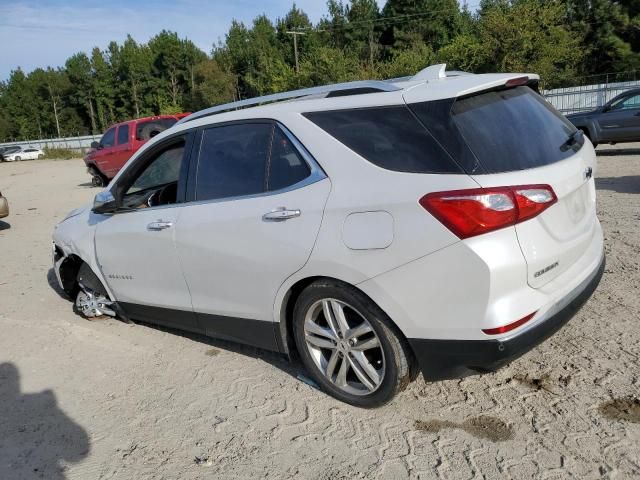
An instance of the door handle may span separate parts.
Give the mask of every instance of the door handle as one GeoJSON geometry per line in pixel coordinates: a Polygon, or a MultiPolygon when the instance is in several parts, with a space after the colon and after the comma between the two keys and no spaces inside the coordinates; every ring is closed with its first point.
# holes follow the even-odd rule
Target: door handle
{"type": "Polygon", "coordinates": [[[152,231],[159,231],[170,228],[174,225],[173,224],[172,222],[159,221],[155,222],[152,222],[147,225],[147,230],[152,231]]]}
{"type": "Polygon", "coordinates": [[[290,210],[285,207],[280,207],[276,209],[264,214],[262,217],[263,221],[276,221],[274,222],[284,221],[293,218],[301,216],[301,211],[297,209],[290,210]]]}

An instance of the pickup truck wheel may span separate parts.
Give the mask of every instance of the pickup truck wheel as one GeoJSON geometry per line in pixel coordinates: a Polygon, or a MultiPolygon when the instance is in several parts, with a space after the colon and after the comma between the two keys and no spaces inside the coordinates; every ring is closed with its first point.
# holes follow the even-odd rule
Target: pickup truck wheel
{"type": "Polygon", "coordinates": [[[95,187],[103,187],[105,186],[105,182],[101,175],[95,175],[93,176],[92,177],[92,186],[95,187]]]}
{"type": "Polygon", "coordinates": [[[293,319],[294,336],[298,353],[311,376],[325,392],[342,401],[361,407],[370,408],[385,404],[410,383],[410,355],[406,342],[382,310],[361,292],[350,286],[327,280],[312,283],[300,295],[294,308],[293,319]]]}

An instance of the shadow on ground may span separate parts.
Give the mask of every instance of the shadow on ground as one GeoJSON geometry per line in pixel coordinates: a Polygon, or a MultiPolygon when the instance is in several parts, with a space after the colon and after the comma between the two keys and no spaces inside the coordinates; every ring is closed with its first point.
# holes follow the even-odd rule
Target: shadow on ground
{"type": "Polygon", "coordinates": [[[65,462],[75,463],[85,458],[90,450],[89,437],[85,430],[64,413],[59,407],[54,393],[50,390],[29,394],[21,393],[19,371],[13,363],[0,363],[0,403],[2,410],[0,417],[0,478],[65,480],[65,462]]]}
{"type": "Polygon", "coordinates": [[[2,221],[0,221],[0,231],[6,230],[11,228],[11,226],[9,223],[2,221]]]}
{"type": "MultiPolygon", "coordinates": [[[[301,364],[297,359],[290,361],[285,355],[251,346],[221,339],[214,338],[203,335],[170,328],[162,326],[135,321],[134,323],[138,325],[174,334],[211,347],[205,352],[205,356],[216,357],[221,350],[261,360],[286,373],[297,380],[301,380],[307,383],[310,381],[305,370],[301,364]]],[[[312,386],[316,387],[315,383],[311,383],[312,386]]]]}
{"type": "Polygon", "coordinates": [[[610,190],[619,193],[636,194],[640,193],[640,175],[629,175],[631,176],[613,177],[604,177],[596,178],[596,188],[600,190],[610,190]]]}
{"type": "MultiPolygon", "coordinates": [[[[211,357],[217,356],[219,350],[223,350],[259,359],[281,370],[299,380],[301,375],[305,378],[304,382],[308,381],[305,371],[298,361],[290,362],[284,355],[277,353],[246,345],[225,340],[212,338],[207,336],[144,322],[135,321],[134,324],[177,335],[211,347],[204,354],[211,357]]],[[[60,288],[53,268],[50,268],[47,273],[47,281],[50,287],[61,297],[68,301],[70,300],[64,291],[60,288]]],[[[73,303],[69,301],[69,308],[73,309],[73,303]]]]}
{"type": "Polygon", "coordinates": [[[50,268],[47,273],[47,281],[49,285],[58,295],[66,300],[70,300],[68,296],[62,289],[59,284],[55,273],[53,268],[50,268]]]}
{"type": "Polygon", "coordinates": [[[601,149],[596,149],[596,156],[619,156],[632,155],[636,155],[640,154],[640,148],[617,148],[601,149]]]}

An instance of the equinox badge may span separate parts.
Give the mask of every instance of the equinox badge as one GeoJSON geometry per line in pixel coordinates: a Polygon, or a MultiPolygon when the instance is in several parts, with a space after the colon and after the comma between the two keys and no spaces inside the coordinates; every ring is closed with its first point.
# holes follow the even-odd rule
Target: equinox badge
{"type": "Polygon", "coordinates": [[[555,268],[559,265],[559,262],[556,261],[556,262],[534,273],[534,278],[537,278],[542,275],[555,268]]]}

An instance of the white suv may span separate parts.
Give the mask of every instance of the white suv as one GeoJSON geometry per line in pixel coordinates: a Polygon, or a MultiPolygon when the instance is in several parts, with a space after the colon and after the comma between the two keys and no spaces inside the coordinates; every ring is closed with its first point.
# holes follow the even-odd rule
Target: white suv
{"type": "Polygon", "coordinates": [[[386,403],[421,371],[428,381],[494,370],[522,354],[558,330],[594,291],[604,268],[603,239],[595,208],[594,149],[575,128],[536,93],[538,76],[529,74],[471,74],[448,72],[440,65],[425,69],[413,77],[389,81],[356,82],[302,90],[233,103],[195,113],[154,138],[133,157],[95,201],[93,208],[77,209],[56,227],[53,237],[55,271],[63,289],[76,299],[76,308],[87,317],[105,314],[197,332],[299,356],[315,381],[327,392],[344,402],[367,407],[386,403]]]}

